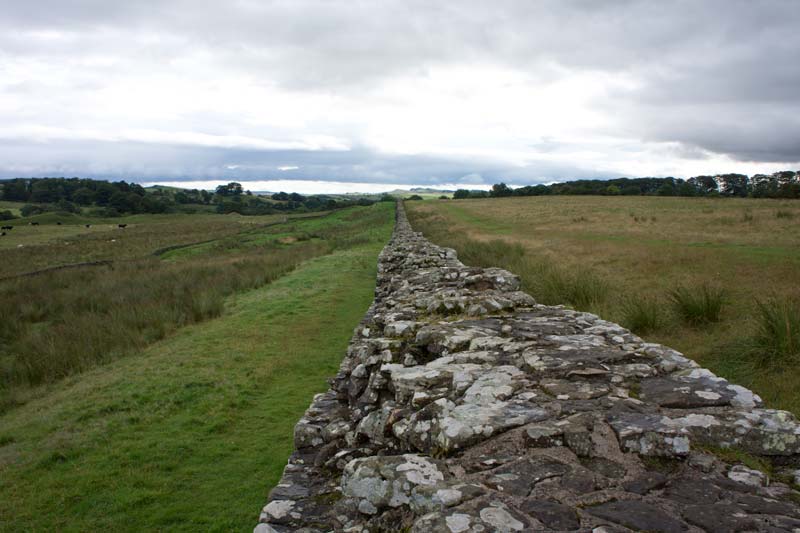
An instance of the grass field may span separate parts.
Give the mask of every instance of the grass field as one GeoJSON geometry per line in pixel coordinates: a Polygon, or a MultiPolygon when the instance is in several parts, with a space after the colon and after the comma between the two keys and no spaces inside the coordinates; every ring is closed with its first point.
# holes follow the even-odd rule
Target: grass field
{"type": "MultiPolygon", "coordinates": [[[[140,530],[203,531],[251,530],[270,487],[276,483],[292,447],[292,428],[314,394],[327,388],[325,378],[335,374],[352,331],[373,299],[376,255],[388,239],[393,225],[393,205],[385,203],[337,212],[333,218],[296,223],[294,231],[273,234],[278,239],[306,230],[309,241],[339,239],[326,254],[304,262],[291,272],[263,287],[227,296],[221,317],[187,326],[140,351],[45,386],[35,398],[0,415],[0,531],[58,530],[63,531],[140,530]]],[[[220,251],[206,250],[164,262],[188,262],[220,251]]],[[[279,245],[292,249],[294,243],[279,245]]]]}
{"type": "Polygon", "coordinates": [[[800,204],[790,201],[742,199],[705,199],[650,197],[602,197],[554,196],[479,200],[406,202],[412,224],[435,242],[456,248],[465,264],[505,267],[521,276],[526,290],[543,303],[570,305],[626,325],[649,340],[673,346],[704,365],[759,392],[770,405],[800,413],[800,359],[800,204]],[[713,315],[714,303],[720,304],[718,320],[713,315]]]}
{"type": "MultiPolygon", "coordinates": [[[[279,277],[309,258],[358,245],[368,239],[369,228],[385,219],[387,207],[348,209],[323,216],[273,221],[272,225],[229,221],[238,232],[221,225],[222,237],[185,246],[186,236],[173,233],[183,225],[174,222],[164,231],[160,217],[136,219],[136,225],[119,231],[119,238],[105,250],[90,239],[78,239],[75,248],[102,252],[99,258],[111,260],[108,264],[90,265],[0,280],[0,375],[0,411],[27,401],[32,386],[54,381],[137,350],[164,337],[177,328],[218,316],[223,312],[225,296],[258,287],[279,277]],[[160,248],[163,253],[153,254],[154,247],[163,245],[168,234],[174,236],[172,247],[160,248]]],[[[51,244],[33,245],[44,257],[51,253],[50,263],[58,264],[60,248],[51,244]]],[[[199,215],[192,224],[201,228],[206,219],[199,215]]],[[[11,249],[11,254],[24,253],[25,249],[11,249]]]]}
{"type": "Polygon", "coordinates": [[[320,214],[247,216],[236,215],[194,214],[135,215],[106,219],[69,214],[46,213],[41,215],[7,221],[2,224],[15,226],[0,241],[0,251],[3,255],[3,262],[0,266],[0,278],[12,276],[54,266],[104,260],[123,260],[142,257],[167,246],[181,245],[222,238],[248,232],[259,231],[264,227],[290,219],[321,216],[320,214]],[[30,226],[29,222],[39,222],[39,226],[30,226]],[[125,229],[118,228],[118,224],[127,224],[125,229]]]}

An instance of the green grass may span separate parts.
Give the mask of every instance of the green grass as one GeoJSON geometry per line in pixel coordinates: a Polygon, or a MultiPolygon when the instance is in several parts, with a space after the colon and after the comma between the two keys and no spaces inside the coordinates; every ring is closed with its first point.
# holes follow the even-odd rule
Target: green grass
{"type": "MultiPolygon", "coordinates": [[[[0,211],[4,211],[8,210],[14,215],[18,217],[21,216],[20,210],[24,203],[18,202],[4,201],[0,200],[0,211]]],[[[6,220],[3,225],[6,225],[6,220]]]]}
{"type": "Polygon", "coordinates": [[[380,218],[342,238],[356,244],[308,261],[268,286],[228,297],[223,317],[185,327],[141,352],[42,388],[39,397],[0,416],[0,531],[56,530],[61,531],[240,531],[252,529],[270,488],[276,483],[292,448],[292,429],[314,393],[327,389],[325,379],[336,372],[353,329],[373,299],[376,257],[392,231],[391,204],[378,208],[380,218]]]}

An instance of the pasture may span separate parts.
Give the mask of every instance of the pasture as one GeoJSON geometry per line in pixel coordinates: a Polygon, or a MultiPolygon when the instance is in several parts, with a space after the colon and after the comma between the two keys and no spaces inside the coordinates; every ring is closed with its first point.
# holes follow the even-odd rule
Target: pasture
{"type": "MultiPolygon", "coordinates": [[[[153,239],[148,256],[115,261],[112,268],[102,266],[62,270],[0,282],[3,303],[15,298],[9,307],[27,309],[19,331],[3,331],[3,411],[0,415],[0,530],[178,530],[231,531],[251,528],[271,486],[277,481],[292,447],[292,429],[314,394],[326,389],[325,378],[334,375],[353,330],[372,300],[377,255],[393,228],[393,203],[380,203],[373,206],[345,209],[325,216],[265,226],[268,221],[219,221],[239,228],[220,230],[221,238],[152,255],[152,249],[167,247],[163,239],[153,239]],[[21,370],[35,368],[37,358],[46,363],[36,379],[21,370]]],[[[145,233],[146,216],[131,227],[145,233]]]]}
{"type": "Polygon", "coordinates": [[[405,203],[413,226],[439,245],[454,247],[466,264],[504,267],[521,276],[525,289],[544,304],[563,304],[592,312],[628,327],[646,339],[671,346],[723,376],[756,390],[772,406],[800,413],[800,394],[796,386],[800,376],[800,204],[792,201],[744,199],[715,199],[658,197],[543,196],[538,197],[412,202],[405,203]]]}

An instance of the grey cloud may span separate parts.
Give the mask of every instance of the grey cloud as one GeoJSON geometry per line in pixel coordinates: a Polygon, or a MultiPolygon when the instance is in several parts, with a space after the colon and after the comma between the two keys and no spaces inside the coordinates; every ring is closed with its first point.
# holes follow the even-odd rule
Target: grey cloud
{"type": "MultiPolygon", "coordinates": [[[[463,64],[489,63],[519,70],[543,83],[584,71],[636,79],[636,86],[609,94],[595,104],[617,119],[608,134],[652,142],[671,142],[685,148],[675,156],[691,159],[712,152],[745,161],[800,161],[800,63],[796,59],[800,46],[800,8],[795,0],[725,0],[656,2],[641,0],[608,2],[551,0],[535,2],[520,0],[504,2],[354,1],[202,2],[186,0],[138,1],[134,2],[31,0],[0,2],[0,55],[31,59],[61,57],[67,62],[88,53],[118,53],[127,59],[100,72],[110,75],[133,67],[129,61],[167,61],[201,50],[215,60],[222,75],[232,72],[262,77],[264,82],[296,90],[361,93],[375,89],[380,81],[403,73],[424,76],[427,67],[456,62],[463,64]],[[55,47],[35,35],[42,31],[59,31],[68,36],[55,47]]],[[[540,171],[472,160],[428,157],[395,157],[356,150],[347,156],[353,160],[342,164],[335,153],[302,154],[305,161],[319,174],[377,179],[384,175],[396,176],[399,168],[417,176],[451,177],[459,173],[491,176],[501,171],[521,180],[540,171]]],[[[535,163],[530,166],[561,175],[582,175],[587,170],[568,165],[535,163]]],[[[225,167],[207,154],[183,167],[199,173],[225,167]]],[[[122,164],[124,157],[144,148],[108,148],[107,167],[122,164]]],[[[558,152],[559,142],[544,138],[533,153],[558,152]]],[[[184,152],[168,146],[156,158],[178,157],[184,152]]],[[[89,89],[96,80],[91,77],[75,82],[89,89]]],[[[75,147],[63,151],[67,162],[75,147]]],[[[588,169],[588,173],[604,174],[603,169],[588,169]]]]}
{"type": "Polygon", "coordinates": [[[449,158],[435,156],[383,154],[362,146],[348,151],[319,151],[285,150],[268,151],[212,148],[177,145],[88,141],[60,142],[43,151],[40,143],[17,141],[0,144],[0,158],[4,163],[0,170],[0,178],[46,175],[103,177],[141,182],[162,179],[176,181],[204,178],[241,180],[293,179],[434,185],[445,183],[491,184],[499,181],[519,185],[548,181],[595,177],[616,177],[614,173],[599,173],[594,169],[583,169],[570,165],[536,162],[524,167],[513,167],[501,162],[477,159],[449,158]],[[298,166],[294,171],[284,173],[277,169],[282,166],[298,166]]]}

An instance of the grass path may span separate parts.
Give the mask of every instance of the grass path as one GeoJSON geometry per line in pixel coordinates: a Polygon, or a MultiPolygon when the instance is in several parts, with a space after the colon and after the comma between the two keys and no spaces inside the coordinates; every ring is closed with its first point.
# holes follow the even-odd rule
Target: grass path
{"type": "Polygon", "coordinates": [[[235,297],[223,318],[184,328],[141,353],[58,383],[48,395],[0,417],[0,530],[117,531],[167,530],[174,531],[251,531],[268,491],[278,480],[292,447],[292,428],[314,394],[327,388],[325,378],[335,374],[353,329],[373,299],[376,255],[382,244],[374,243],[314,259],[270,285],[235,297]]]}

